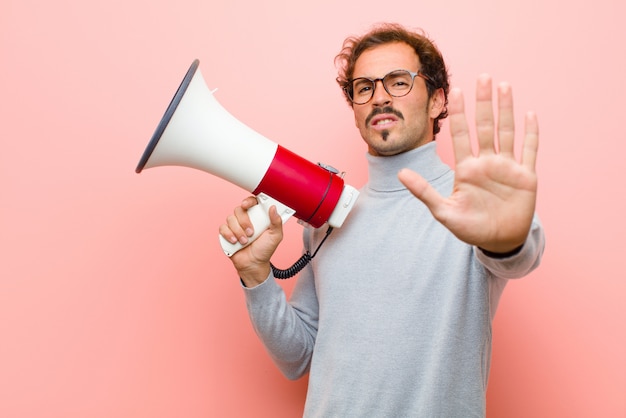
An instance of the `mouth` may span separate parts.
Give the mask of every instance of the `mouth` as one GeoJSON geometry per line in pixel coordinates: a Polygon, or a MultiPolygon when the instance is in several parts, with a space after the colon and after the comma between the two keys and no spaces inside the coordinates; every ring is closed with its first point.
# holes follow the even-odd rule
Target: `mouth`
{"type": "Polygon", "coordinates": [[[388,129],[397,123],[400,119],[404,119],[402,114],[398,111],[390,107],[380,108],[374,110],[368,117],[365,123],[377,130],[388,129]]]}
{"type": "Polygon", "coordinates": [[[398,118],[392,115],[384,114],[385,115],[380,115],[371,119],[370,125],[373,129],[378,130],[389,130],[398,122],[398,118]]]}
{"type": "Polygon", "coordinates": [[[382,115],[382,116],[378,118],[374,118],[371,123],[371,126],[383,128],[393,123],[397,122],[397,118],[387,115],[382,115]]]}

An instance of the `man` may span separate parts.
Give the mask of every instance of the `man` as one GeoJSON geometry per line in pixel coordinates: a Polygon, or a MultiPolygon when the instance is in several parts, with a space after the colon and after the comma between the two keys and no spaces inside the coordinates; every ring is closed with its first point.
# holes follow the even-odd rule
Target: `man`
{"type": "MultiPolygon", "coordinates": [[[[491,323],[506,280],[524,276],[538,266],[544,247],[543,230],[534,214],[537,184],[535,165],[539,130],[534,113],[527,114],[521,163],[514,158],[513,100],[510,87],[502,83],[498,89],[499,119],[494,126],[491,79],[485,74],[478,79],[476,108],[479,154],[472,155],[461,91],[449,89],[448,76],[441,54],[427,38],[397,25],[384,25],[359,38],[348,38],[338,59],[342,65],[338,79],[354,112],[355,123],[367,146],[369,179],[344,225],[330,236],[315,259],[301,273],[288,303],[272,273],[269,260],[282,238],[282,222],[274,209],[270,209],[271,227],[231,259],[245,287],[247,306],[254,327],[276,364],[287,377],[295,379],[309,372],[309,386],[304,416],[331,417],[483,417],[491,351],[491,323]],[[456,162],[455,172],[445,165],[436,154],[435,136],[448,112],[456,162]]],[[[220,229],[223,238],[246,243],[253,230],[245,211],[257,202],[248,197],[220,229]]],[[[304,242],[308,250],[315,249],[326,231],[305,229],[304,242]]]]}

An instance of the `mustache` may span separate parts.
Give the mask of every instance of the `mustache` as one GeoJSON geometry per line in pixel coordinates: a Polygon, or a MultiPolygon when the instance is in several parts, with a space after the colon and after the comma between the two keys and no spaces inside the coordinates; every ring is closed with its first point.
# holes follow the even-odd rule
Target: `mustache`
{"type": "Polygon", "coordinates": [[[387,107],[377,108],[373,109],[371,113],[367,116],[366,121],[365,121],[368,126],[372,118],[378,115],[383,114],[392,114],[396,116],[400,119],[404,120],[404,118],[401,112],[395,109],[390,106],[385,106],[387,107]]]}

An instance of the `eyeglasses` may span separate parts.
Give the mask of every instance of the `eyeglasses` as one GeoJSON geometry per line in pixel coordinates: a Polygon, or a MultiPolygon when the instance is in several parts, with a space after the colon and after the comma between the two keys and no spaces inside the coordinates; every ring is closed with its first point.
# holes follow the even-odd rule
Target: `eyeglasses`
{"type": "Polygon", "coordinates": [[[377,82],[381,81],[384,88],[388,94],[394,97],[401,97],[406,95],[411,91],[414,84],[414,79],[417,75],[427,81],[432,83],[432,79],[419,71],[417,72],[411,72],[407,70],[396,70],[386,74],[383,78],[372,79],[364,77],[360,77],[352,80],[349,85],[344,88],[345,93],[354,104],[364,104],[370,101],[374,94],[377,82]]]}

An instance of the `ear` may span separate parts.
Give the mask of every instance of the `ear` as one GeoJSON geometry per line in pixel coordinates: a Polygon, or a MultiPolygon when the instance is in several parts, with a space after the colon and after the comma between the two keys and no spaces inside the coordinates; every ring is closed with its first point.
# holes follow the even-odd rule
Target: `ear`
{"type": "Polygon", "coordinates": [[[445,106],[445,97],[443,89],[439,87],[433,94],[430,99],[429,108],[429,116],[434,119],[438,117],[444,110],[445,106]]]}

